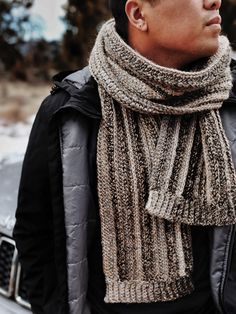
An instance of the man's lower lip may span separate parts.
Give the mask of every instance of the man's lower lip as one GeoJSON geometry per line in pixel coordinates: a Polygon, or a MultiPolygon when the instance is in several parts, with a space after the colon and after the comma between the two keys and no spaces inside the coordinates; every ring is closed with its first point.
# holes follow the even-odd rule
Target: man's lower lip
{"type": "Polygon", "coordinates": [[[206,26],[212,29],[221,30],[221,25],[219,24],[213,24],[206,26]]]}

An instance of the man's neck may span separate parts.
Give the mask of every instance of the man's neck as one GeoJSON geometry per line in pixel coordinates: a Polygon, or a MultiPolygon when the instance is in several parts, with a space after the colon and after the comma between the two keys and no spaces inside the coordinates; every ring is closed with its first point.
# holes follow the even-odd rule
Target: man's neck
{"type": "Polygon", "coordinates": [[[196,61],[193,56],[188,56],[185,54],[178,51],[169,50],[161,47],[150,47],[149,43],[146,43],[145,40],[134,40],[131,36],[128,40],[128,45],[129,43],[130,47],[149,60],[156,64],[164,67],[176,69],[180,70],[184,70],[188,69],[190,64],[196,61]]]}

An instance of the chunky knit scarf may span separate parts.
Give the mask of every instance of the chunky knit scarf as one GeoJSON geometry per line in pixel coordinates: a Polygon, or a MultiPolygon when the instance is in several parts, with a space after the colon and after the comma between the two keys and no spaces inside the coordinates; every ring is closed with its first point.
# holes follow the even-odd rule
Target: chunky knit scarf
{"type": "Polygon", "coordinates": [[[188,72],[158,66],[137,53],[122,40],[115,30],[114,21],[110,20],[101,29],[90,58],[90,69],[93,76],[98,83],[103,115],[99,131],[97,148],[98,188],[102,236],[104,273],[106,278],[106,302],[135,303],[173,300],[190,293],[194,288],[191,280],[192,264],[192,254],[190,225],[222,225],[236,223],[236,180],[229,148],[219,115],[219,108],[228,96],[231,86],[230,63],[230,49],[228,41],[225,37],[220,37],[220,46],[216,55],[196,63],[188,72]]]}

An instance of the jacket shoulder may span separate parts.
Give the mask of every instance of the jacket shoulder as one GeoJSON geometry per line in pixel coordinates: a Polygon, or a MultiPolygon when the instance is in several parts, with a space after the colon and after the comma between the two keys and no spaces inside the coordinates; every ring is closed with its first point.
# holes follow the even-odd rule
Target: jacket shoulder
{"type": "Polygon", "coordinates": [[[74,72],[70,74],[65,77],[64,77],[63,81],[74,86],[78,89],[80,89],[89,82],[92,78],[90,71],[88,66],[87,66],[82,69],[74,72]]]}
{"type": "Polygon", "coordinates": [[[61,108],[66,105],[71,98],[72,97],[77,94],[87,85],[91,84],[92,77],[88,67],[86,67],[81,70],[75,71],[71,71],[63,72],[59,73],[53,77],[53,85],[51,89],[50,95],[45,98],[40,107],[38,114],[44,119],[48,120],[61,108]]]}

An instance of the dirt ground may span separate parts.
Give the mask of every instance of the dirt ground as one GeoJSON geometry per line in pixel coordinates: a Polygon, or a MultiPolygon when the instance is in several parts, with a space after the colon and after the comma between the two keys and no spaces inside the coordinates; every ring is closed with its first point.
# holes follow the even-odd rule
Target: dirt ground
{"type": "Polygon", "coordinates": [[[49,93],[51,88],[50,83],[41,83],[37,85],[23,82],[11,82],[0,80],[0,120],[5,122],[6,124],[19,122],[20,121],[24,121],[31,116],[36,113],[42,101],[49,93]]]}

